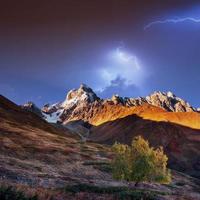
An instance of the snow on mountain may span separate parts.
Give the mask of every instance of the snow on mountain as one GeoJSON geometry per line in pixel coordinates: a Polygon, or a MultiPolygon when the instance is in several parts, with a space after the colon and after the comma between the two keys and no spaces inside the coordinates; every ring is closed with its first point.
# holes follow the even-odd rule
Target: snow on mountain
{"type": "Polygon", "coordinates": [[[59,122],[65,120],[63,119],[64,117],[63,116],[69,115],[74,110],[78,107],[88,106],[90,104],[94,102],[99,99],[95,93],[94,94],[93,90],[86,85],[85,84],[81,84],[79,88],[77,89],[70,90],[67,95],[65,100],[63,102],[50,105],[48,104],[43,107],[42,110],[47,121],[53,123],[59,122]]]}
{"type": "Polygon", "coordinates": [[[52,114],[47,114],[43,112],[44,119],[50,123],[57,123],[61,121],[60,117],[62,114],[64,110],[65,109],[58,109],[57,111],[50,113],[52,114]]]}
{"type": "Polygon", "coordinates": [[[95,94],[93,90],[86,85],[82,83],[79,88],[71,90],[67,93],[66,98],[63,102],[57,103],[51,105],[47,104],[42,108],[42,112],[44,117],[48,122],[55,123],[66,123],[73,120],[86,119],[88,114],[93,115],[92,109],[97,109],[107,103],[115,105],[121,105],[127,107],[139,106],[146,103],[155,106],[159,107],[167,111],[172,112],[189,112],[198,111],[189,104],[189,103],[178,97],[171,92],[163,92],[157,91],[153,93],[146,97],[129,98],[127,97],[123,98],[118,95],[113,95],[111,99],[104,99],[106,100],[101,99],[95,94]]]}

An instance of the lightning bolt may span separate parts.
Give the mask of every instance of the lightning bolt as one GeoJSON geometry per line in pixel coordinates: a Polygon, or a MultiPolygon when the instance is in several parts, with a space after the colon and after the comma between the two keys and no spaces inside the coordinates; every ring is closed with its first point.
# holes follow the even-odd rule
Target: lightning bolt
{"type": "Polygon", "coordinates": [[[169,19],[163,20],[154,21],[144,26],[144,30],[145,30],[155,25],[169,23],[175,23],[173,24],[184,22],[186,21],[191,22],[200,23],[200,19],[191,17],[186,17],[184,18],[169,19]]]}

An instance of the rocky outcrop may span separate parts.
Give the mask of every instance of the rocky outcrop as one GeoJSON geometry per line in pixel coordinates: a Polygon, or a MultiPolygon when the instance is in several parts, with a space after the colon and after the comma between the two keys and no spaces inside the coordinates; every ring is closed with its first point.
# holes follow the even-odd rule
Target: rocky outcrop
{"type": "Polygon", "coordinates": [[[43,118],[43,115],[41,110],[32,102],[28,102],[26,103],[20,107],[25,110],[30,111],[43,118]]]}

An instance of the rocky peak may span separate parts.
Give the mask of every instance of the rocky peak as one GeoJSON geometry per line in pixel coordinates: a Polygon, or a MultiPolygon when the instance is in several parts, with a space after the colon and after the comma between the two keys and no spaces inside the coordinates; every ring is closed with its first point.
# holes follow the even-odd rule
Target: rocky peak
{"type": "Polygon", "coordinates": [[[168,111],[175,112],[187,112],[196,111],[189,103],[183,100],[175,95],[171,92],[169,91],[165,93],[165,92],[156,91],[150,95],[146,97],[129,98],[127,97],[123,98],[118,96],[119,95],[114,95],[110,100],[114,105],[119,104],[130,107],[133,106],[138,106],[143,104],[146,103],[162,108],[168,111]]]}
{"type": "Polygon", "coordinates": [[[170,91],[169,91],[166,93],[167,97],[171,98],[175,98],[176,96],[170,91]]]}
{"type": "Polygon", "coordinates": [[[32,102],[30,101],[21,106],[22,108],[26,110],[32,111],[41,110],[32,102]]]}
{"type": "Polygon", "coordinates": [[[42,112],[49,114],[50,114],[56,111],[60,108],[61,104],[62,103],[56,103],[51,105],[48,103],[49,104],[45,104],[42,109],[42,112]]]}
{"type": "Polygon", "coordinates": [[[26,103],[22,106],[25,108],[33,108],[37,106],[32,102],[30,101],[26,103]]]}
{"type": "Polygon", "coordinates": [[[32,102],[30,101],[21,106],[22,109],[33,112],[34,113],[41,117],[43,117],[41,110],[32,102]]]}
{"type": "Polygon", "coordinates": [[[115,105],[120,104],[124,105],[124,99],[118,95],[116,94],[117,95],[113,95],[111,99],[111,100],[115,105]]]}
{"type": "Polygon", "coordinates": [[[60,103],[58,103],[51,105],[48,104],[44,106],[42,110],[45,116],[47,121],[53,122],[57,122],[64,121],[67,119],[77,115],[81,115],[81,113],[85,112],[92,104],[99,101],[100,99],[94,92],[91,88],[84,84],[83,85],[82,83],[78,89],[73,89],[68,92],[64,101],[60,103]]]}
{"type": "Polygon", "coordinates": [[[146,99],[149,104],[163,108],[168,111],[177,112],[187,112],[194,111],[194,110],[190,104],[178,97],[177,97],[171,92],[170,91],[165,93],[166,92],[164,92],[157,91],[152,94],[146,97],[146,99]]]}
{"type": "Polygon", "coordinates": [[[88,104],[88,103],[92,103],[97,100],[99,100],[99,96],[98,98],[96,94],[95,94],[93,90],[86,85],[85,84],[81,84],[79,88],[77,89],[70,90],[67,95],[65,100],[62,104],[63,109],[64,108],[67,107],[71,105],[71,106],[75,104],[83,103],[88,104]]]}
{"type": "Polygon", "coordinates": [[[125,104],[127,106],[137,106],[141,105],[148,102],[147,101],[144,97],[130,98],[126,98],[128,97],[124,98],[125,104]]]}

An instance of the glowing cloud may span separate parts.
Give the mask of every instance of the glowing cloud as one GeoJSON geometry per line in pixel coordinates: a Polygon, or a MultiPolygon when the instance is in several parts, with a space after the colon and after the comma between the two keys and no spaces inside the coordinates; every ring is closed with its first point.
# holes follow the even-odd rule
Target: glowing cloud
{"type": "Polygon", "coordinates": [[[124,85],[126,86],[133,85],[140,87],[143,77],[144,73],[140,63],[137,57],[133,54],[127,51],[124,48],[120,47],[115,50],[109,53],[109,55],[104,67],[102,67],[99,71],[99,73],[103,82],[104,87],[108,87],[112,84],[113,80],[119,79],[124,81],[124,85]]]}
{"type": "Polygon", "coordinates": [[[123,64],[132,64],[132,66],[137,68],[138,70],[140,67],[140,65],[139,65],[137,57],[132,55],[128,53],[123,51],[123,50],[120,49],[122,48],[117,48],[115,57],[123,64]]]}
{"type": "Polygon", "coordinates": [[[177,23],[189,22],[200,23],[200,19],[198,18],[188,17],[184,17],[186,18],[182,18],[170,19],[160,20],[154,21],[144,26],[144,30],[145,30],[155,25],[161,24],[172,23],[176,24],[177,23]]]}

